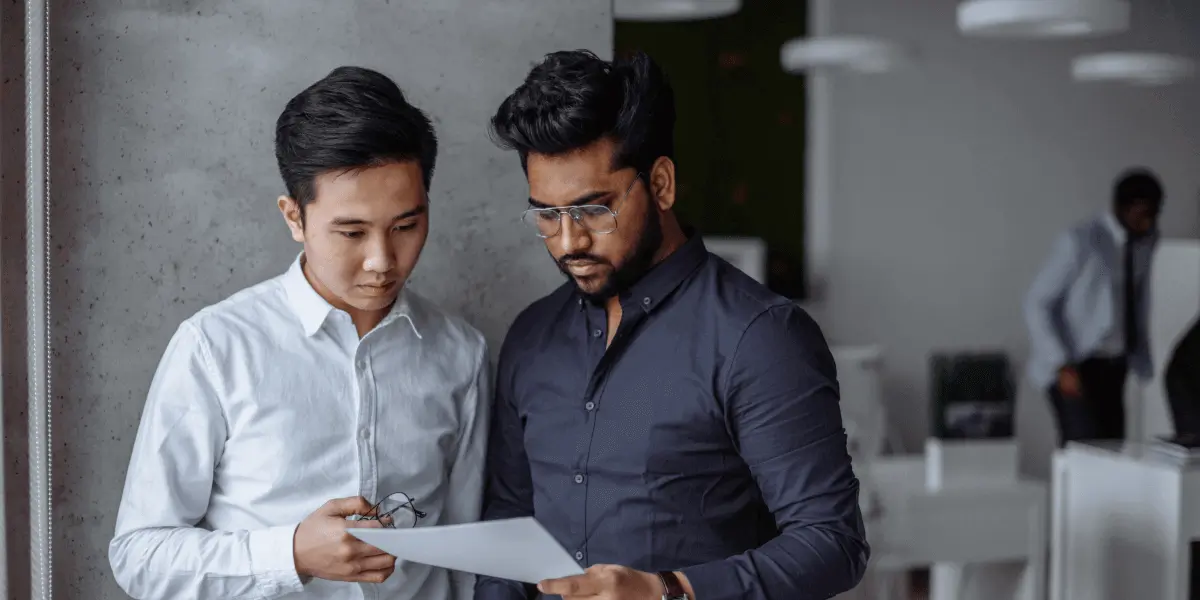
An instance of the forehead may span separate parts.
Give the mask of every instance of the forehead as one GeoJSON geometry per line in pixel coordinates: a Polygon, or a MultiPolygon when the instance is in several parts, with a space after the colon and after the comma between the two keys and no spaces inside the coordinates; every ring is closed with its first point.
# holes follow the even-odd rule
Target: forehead
{"type": "Polygon", "coordinates": [[[347,171],[336,171],[319,174],[314,181],[314,200],[308,207],[322,213],[337,214],[381,211],[401,213],[417,208],[424,202],[426,196],[420,165],[414,161],[406,161],[347,171]]]}
{"type": "Polygon", "coordinates": [[[566,205],[584,195],[595,192],[612,191],[620,178],[619,172],[612,169],[612,143],[596,143],[571,153],[553,156],[537,154],[530,154],[527,159],[527,173],[530,197],[542,203],[550,205],[566,205]]]}

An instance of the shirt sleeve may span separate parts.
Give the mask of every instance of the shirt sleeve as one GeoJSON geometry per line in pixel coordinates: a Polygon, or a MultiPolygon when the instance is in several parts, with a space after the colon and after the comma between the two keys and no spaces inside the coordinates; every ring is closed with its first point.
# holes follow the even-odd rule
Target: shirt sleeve
{"type": "Polygon", "coordinates": [[[140,600],[171,600],[183,598],[271,599],[303,589],[294,565],[293,538],[296,524],[250,531],[211,531],[196,527],[206,512],[211,493],[215,466],[219,461],[226,437],[226,423],[219,402],[220,380],[201,332],[186,321],[171,339],[152,382],[135,441],[119,508],[115,533],[109,547],[109,559],[116,581],[127,594],[140,600]]]}
{"type": "Polygon", "coordinates": [[[1054,244],[1050,254],[1035,277],[1026,295],[1024,306],[1024,314],[1034,356],[1042,357],[1054,365],[1056,370],[1069,362],[1072,351],[1057,324],[1062,301],[1075,275],[1078,262],[1077,245],[1072,234],[1068,232],[1061,235],[1054,244]]]}
{"type": "Polygon", "coordinates": [[[757,317],[743,334],[725,377],[723,400],[726,417],[738,451],[749,468],[781,534],[759,548],[725,559],[683,569],[699,600],[825,600],[855,587],[862,578],[870,554],[859,506],[859,482],[853,472],[839,406],[839,393],[832,355],[816,323],[800,307],[789,305],[770,309],[757,317]]]}
{"type": "MultiPolygon", "coordinates": [[[[483,510],[483,521],[530,516],[534,515],[532,483],[528,460],[524,446],[523,425],[512,395],[512,372],[514,365],[510,342],[505,343],[497,369],[496,389],[493,400],[487,458],[487,480],[483,510]]],[[[522,583],[491,577],[479,576],[476,583],[475,600],[528,600],[534,597],[535,588],[522,583]]]]}
{"type": "MultiPolygon", "coordinates": [[[[484,464],[486,453],[491,398],[490,389],[490,372],[487,345],[481,342],[475,375],[462,408],[458,451],[450,472],[445,513],[445,524],[476,522],[480,519],[484,480],[484,464]]],[[[452,571],[453,596],[454,600],[472,600],[475,578],[472,574],[459,571],[452,571]]]]}

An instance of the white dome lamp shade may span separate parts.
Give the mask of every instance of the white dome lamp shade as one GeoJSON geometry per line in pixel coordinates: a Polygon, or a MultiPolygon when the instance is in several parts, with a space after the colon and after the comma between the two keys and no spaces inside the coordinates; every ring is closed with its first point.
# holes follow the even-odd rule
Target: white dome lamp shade
{"type": "Polygon", "coordinates": [[[869,37],[855,36],[829,36],[812,38],[796,38],[785,43],[781,49],[781,64],[784,70],[790,73],[797,74],[813,71],[841,70],[862,73],[873,74],[882,73],[893,69],[901,62],[903,53],[897,45],[888,41],[869,37]]]}
{"type": "Polygon", "coordinates": [[[1119,83],[1137,86],[1153,87],[1173,84],[1192,77],[1196,70],[1195,61],[1185,57],[1166,54],[1133,52],[1107,52],[1077,57],[1072,63],[1072,76],[1075,81],[1091,83],[1119,83]]]}
{"type": "Polygon", "coordinates": [[[626,21],[643,21],[650,22],[702,20],[727,16],[738,12],[742,4],[741,0],[613,0],[614,19],[626,21]]]}
{"type": "Polygon", "coordinates": [[[1124,0],[966,0],[958,5],[957,16],[959,30],[965,35],[977,37],[1006,38],[1041,38],[1045,39],[1095,37],[1119,33],[1128,29],[1130,22],[1130,4],[1124,0]]]}

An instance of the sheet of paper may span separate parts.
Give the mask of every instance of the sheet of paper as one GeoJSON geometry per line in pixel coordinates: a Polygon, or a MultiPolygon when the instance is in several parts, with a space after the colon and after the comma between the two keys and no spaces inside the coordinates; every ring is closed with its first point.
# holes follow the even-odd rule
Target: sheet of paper
{"type": "Polygon", "coordinates": [[[581,568],[567,551],[532,517],[442,526],[393,529],[348,529],[351,534],[401,560],[528,583],[583,573],[581,568]]]}

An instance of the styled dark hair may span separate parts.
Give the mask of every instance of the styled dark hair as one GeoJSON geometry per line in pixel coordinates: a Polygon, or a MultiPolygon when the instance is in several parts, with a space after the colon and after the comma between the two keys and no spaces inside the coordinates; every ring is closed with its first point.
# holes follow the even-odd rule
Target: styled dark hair
{"type": "Polygon", "coordinates": [[[560,155],[585,147],[605,137],[612,139],[616,146],[613,169],[632,167],[646,174],[659,157],[674,158],[675,95],[662,69],[644,52],[608,63],[587,50],[552,52],[532,69],[522,84],[502,102],[491,121],[491,137],[499,147],[518,151],[524,169],[529,154],[560,155]]]}
{"type": "Polygon", "coordinates": [[[276,125],[275,152],[280,172],[288,193],[303,209],[315,196],[315,177],[325,172],[353,170],[397,162],[418,161],[422,170],[425,189],[429,189],[436,161],[437,139],[430,120],[424,112],[408,103],[403,93],[393,81],[379,72],[361,67],[345,66],[336,69],[292,98],[279,117],[276,125]]]}
{"type": "Polygon", "coordinates": [[[1124,210],[1139,202],[1150,202],[1156,210],[1161,209],[1164,198],[1163,189],[1156,175],[1148,169],[1139,167],[1127,170],[1121,174],[1114,187],[1114,194],[1113,198],[1114,206],[1117,210],[1124,210]]]}

